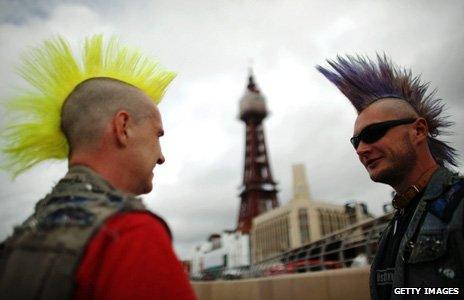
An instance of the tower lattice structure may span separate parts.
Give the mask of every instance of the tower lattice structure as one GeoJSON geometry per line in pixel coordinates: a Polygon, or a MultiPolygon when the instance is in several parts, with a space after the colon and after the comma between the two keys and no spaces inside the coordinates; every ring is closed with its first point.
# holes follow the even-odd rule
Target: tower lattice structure
{"type": "Polygon", "coordinates": [[[245,160],[244,167],[243,180],[240,193],[241,202],[240,206],[237,229],[243,233],[250,233],[253,218],[263,213],[279,206],[276,185],[272,176],[267,149],[265,141],[264,129],[262,124],[268,113],[266,106],[265,100],[257,87],[252,73],[250,72],[248,83],[244,96],[240,99],[240,119],[245,123],[246,127],[245,160]]]}

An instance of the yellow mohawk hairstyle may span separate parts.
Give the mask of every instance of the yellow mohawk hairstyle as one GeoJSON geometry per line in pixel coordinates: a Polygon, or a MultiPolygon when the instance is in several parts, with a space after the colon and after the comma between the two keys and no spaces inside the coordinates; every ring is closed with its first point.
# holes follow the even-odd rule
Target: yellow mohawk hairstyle
{"type": "Polygon", "coordinates": [[[61,109],[65,100],[78,84],[88,79],[98,77],[106,77],[116,79],[135,86],[149,96],[156,104],[160,102],[165,90],[174,77],[175,73],[161,69],[156,61],[151,60],[144,56],[138,51],[119,44],[118,38],[113,37],[105,44],[102,35],[96,35],[86,39],[82,52],[82,59],[81,63],[74,57],[70,47],[64,38],[59,37],[44,42],[42,46],[32,50],[23,57],[23,63],[19,69],[19,74],[34,87],[7,102],[6,107],[7,115],[14,115],[14,123],[8,126],[3,133],[6,143],[2,149],[6,159],[2,166],[15,176],[44,160],[53,159],[67,159],[69,148],[66,138],[61,130],[61,109]]]}

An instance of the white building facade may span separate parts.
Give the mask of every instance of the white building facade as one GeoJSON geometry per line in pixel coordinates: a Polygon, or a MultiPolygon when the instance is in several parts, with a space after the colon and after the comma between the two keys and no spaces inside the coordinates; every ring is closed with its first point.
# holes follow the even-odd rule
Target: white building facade
{"type": "Polygon", "coordinates": [[[206,276],[214,277],[215,278],[223,276],[236,274],[239,269],[250,266],[250,253],[249,236],[238,231],[224,231],[224,233],[211,235],[207,241],[198,246],[193,250],[191,264],[191,278],[203,278],[206,276]]]}

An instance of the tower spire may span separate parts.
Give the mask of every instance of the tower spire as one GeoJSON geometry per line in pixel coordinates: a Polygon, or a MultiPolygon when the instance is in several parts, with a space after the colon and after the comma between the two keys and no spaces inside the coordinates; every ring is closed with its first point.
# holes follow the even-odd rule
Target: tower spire
{"type": "Polygon", "coordinates": [[[266,106],[265,99],[259,90],[255,81],[252,70],[250,67],[247,87],[244,95],[240,101],[240,118],[245,124],[246,128],[245,159],[243,180],[240,194],[241,202],[238,220],[238,229],[243,233],[249,233],[252,223],[253,218],[267,211],[279,206],[276,185],[272,176],[265,140],[264,129],[262,122],[266,117],[268,112],[266,106]]]}
{"type": "Polygon", "coordinates": [[[255,83],[252,67],[249,68],[249,73],[247,89],[252,92],[258,93],[259,94],[260,92],[255,83]]]}

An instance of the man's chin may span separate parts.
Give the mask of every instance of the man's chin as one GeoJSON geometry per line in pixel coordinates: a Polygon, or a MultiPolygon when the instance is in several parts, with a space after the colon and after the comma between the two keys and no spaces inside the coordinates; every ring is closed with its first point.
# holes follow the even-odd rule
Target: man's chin
{"type": "Polygon", "coordinates": [[[379,181],[382,177],[383,169],[382,171],[381,162],[379,161],[374,161],[376,162],[369,164],[371,165],[366,166],[366,169],[372,181],[373,180],[375,182],[379,182],[379,181]]]}
{"type": "Polygon", "coordinates": [[[153,188],[151,184],[150,186],[143,187],[145,188],[143,190],[139,195],[147,194],[151,192],[153,188]]]}
{"type": "Polygon", "coordinates": [[[391,172],[388,172],[390,171],[386,169],[374,168],[376,169],[368,170],[368,172],[370,177],[372,181],[380,183],[389,184],[390,184],[391,180],[391,172]]]}
{"type": "Polygon", "coordinates": [[[379,182],[382,183],[383,181],[382,182],[382,177],[378,176],[378,174],[370,174],[370,179],[375,182],[379,182]]]}
{"type": "Polygon", "coordinates": [[[378,159],[380,160],[377,160],[367,166],[366,169],[372,181],[377,182],[382,182],[382,180],[384,176],[385,171],[383,167],[382,169],[382,159],[378,159]]]}
{"type": "Polygon", "coordinates": [[[138,195],[147,194],[151,192],[153,188],[153,183],[152,181],[153,177],[151,177],[142,187],[141,185],[140,193],[138,193],[138,195]]]}

